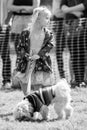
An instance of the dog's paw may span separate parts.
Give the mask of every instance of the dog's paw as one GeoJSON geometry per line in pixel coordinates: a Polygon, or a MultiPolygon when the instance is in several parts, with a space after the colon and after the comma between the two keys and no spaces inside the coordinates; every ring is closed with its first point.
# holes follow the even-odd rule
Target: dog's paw
{"type": "Polygon", "coordinates": [[[36,121],[39,120],[39,121],[43,120],[42,116],[39,112],[35,112],[32,118],[32,120],[36,121]]]}
{"type": "Polygon", "coordinates": [[[65,119],[68,120],[70,118],[70,114],[68,117],[67,115],[65,119]]]}
{"type": "Polygon", "coordinates": [[[45,105],[43,105],[40,111],[40,113],[42,116],[42,118],[46,120],[48,115],[48,107],[45,105]]]}
{"type": "Polygon", "coordinates": [[[68,106],[65,110],[66,119],[68,119],[72,116],[73,112],[73,108],[70,106],[68,106]]]}
{"type": "Polygon", "coordinates": [[[65,113],[64,112],[60,112],[62,113],[58,114],[58,120],[62,120],[65,119],[65,113]]]}

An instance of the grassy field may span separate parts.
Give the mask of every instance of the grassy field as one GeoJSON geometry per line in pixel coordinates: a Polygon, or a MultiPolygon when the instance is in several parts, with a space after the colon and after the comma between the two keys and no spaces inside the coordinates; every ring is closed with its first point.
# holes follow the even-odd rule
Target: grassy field
{"type": "MultiPolygon", "coordinates": [[[[0,91],[0,130],[87,130],[87,88],[74,88],[76,89],[71,89],[71,93],[73,101],[72,100],[72,105],[74,109],[74,112],[72,116],[69,120],[58,120],[56,119],[56,115],[54,111],[51,106],[50,109],[51,116],[50,120],[46,121],[38,121],[40,120],[32,121],[26,121],[18,122],[20,121],[15,121],[12,114],[13,109],[18,102],[23,98],[23,92],[22,94],[21,90],[6,90],[0,91]]],[[[0,58],[0,85],[1,87],[2,75],[1,77],[2,71],[2,63],[0,58]]],[[[11,56],[12,62],[12,71],[15,65],[15,55],[13,55],[11,56]]],[[[65,69],[69,68],[68,65],[65,64],[66,68],[65,69]]],[[[55,67],[56,66],[55,62],[54,62],[53,66],[55,67]]],[[[53,60],[55,61],[55,59],[53,60]]]]}
{"type": "Polygon", "coordinates": [[[76,88],[71,90],[72,99],[73,99],[72,105],[74,109],[74,112],[72,116],[69,120],[56,120],[56,115],[54,111],[53,109],[52,111],[52,107],[50,107],[51,117],[51,119],[47,121],[25,121],[19,122],[14,120],[13,115],[11,113],[16,104],[23,98],[23,93],[19,90],[8,90],[0,91],[0,130],[45,130],[43,129],[48,130],[87,130],[87,88],[76,88]]]}
{"type": "MultiPolygon", "coordinates": [[[[87,88],[76,88],[71,90],[72,100],[73,98],[72,104],[74,111],[72,117],[68,120],[58,120],[56,119],[56,115],[52,108],[53,107],[50,107],[51,119],[47,121],[38,121],[40,120],[32,121],[26,121],[18,122],[20,121],[15,121],[12,114],[13,109],[18,102],[23,98],[23,93],[19,90],[8,90],[0,91],[0,130],[87,130],[87,88]]],[[[1,87],[2,77],[2,62],[0,58],[0,85],[1,87]]],[[[14,63],[15,63],[12,59],[12,71],[15,65],[14,63]]],[[[68,67],[64,69],[66,69],[69,67],[66,65],[68,67]]],[[[44,0],[43,0],[43,4],[44,2],[44,0]]],[[[14,59],[13,58],[14,56],[11,58],[14,59]]]]}

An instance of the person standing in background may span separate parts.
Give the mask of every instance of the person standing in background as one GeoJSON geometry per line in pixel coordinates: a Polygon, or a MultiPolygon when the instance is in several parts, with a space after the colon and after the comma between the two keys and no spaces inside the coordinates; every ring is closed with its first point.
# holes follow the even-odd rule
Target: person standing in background
{"type": "MultiPolygon", "coordinates": [[[[84,82],[84,86],[86,85],[84,80],[85,66],[85,48],[87,48],[86,42],[87,43],[86,39],[87,33],[87,26],[86,28],[87,20],[87,0],[71,0],[73,1],[67,0],[62,0],[61,5],[61,9],[65,15],[65,17],[66,23],[69,28],[71,27],[70,31],[68,31],[69,33],[72,37],[71,39],[71,36],[68,40],[68,45],[71,46],[72,52],[71,50],[72,54],[70,55],[74,56],[72,58],[72,65],[75,77],[75,82],[74,86],[71,83],[71,88],[72,86],[74,87],[76,86],[80,87],[79,86],[83,85],[84,82]],[[72,30],[73,32],[73,34],[71,34],[72,30]],[[76,31],[78,31],[77,35],[76,32],[76,31]]],[[[71,82],[72,83],[72,80],[71,82]]]]}
{"type": "Polygon", "coordinates": [[[5,20],[7,16],[7,4],[8,0],[3,0],[2,2],[1,0],[3,7],[2,5],[2,9],[3,9],[1,13],[2,13],[1,17],[2,16],[1,20],[2,19],[0,27],[0,49],[2,61],[2,84],[3,82],[1,89],[3,89],[1,90],[6,89],[11,87],[11,63],[10,54],[9,39],[10,26],[5,23],[5,20]],[[5,12],[4,10],[5,8],[5,12]]]}
{"type": "Polygon", "coordinates": [[[63,68],[63,50],[65,46],[64,44],[66,43],[61,42],[61,41],[63,37],[62,38],[63,34],[62,36],[63,32],[63,26],[64,14],[62,10],[60,8],[61,0],[53,0],[52,3],[52,13],[53,17],[52,15],[53,25],[53,29],[55,37],[56,47],[56,55],[58,67],[60,78],[65,78],[65,74],[63,68]]]}
{"type": "Polygon", "coordinates": [[[12,87],[11,86],[11,64],[10,53],[9,38],[9,31],[10,27],[8,26],[3,25],[1,26],[0,35],[0,49],[2,61],[2,84],[3,82],[1,89],[4,89],[12,87]]]}
{"type": "Polygon", "coordinates": [[[32,16],[34,8],[38,7],[40,4],[40,0],[8,0],[8,4],[7,5],[8,11],[11,11],[13,15],[12,19],[10,20],[11,28],[11,33],[15,36],[14,41],[15,39],[15,50],[17,54],[17,47],[18,39],[20,35],[20,34],[23,30],[25,28],[29,25],[28,24],[32,22],[32,16]]]}

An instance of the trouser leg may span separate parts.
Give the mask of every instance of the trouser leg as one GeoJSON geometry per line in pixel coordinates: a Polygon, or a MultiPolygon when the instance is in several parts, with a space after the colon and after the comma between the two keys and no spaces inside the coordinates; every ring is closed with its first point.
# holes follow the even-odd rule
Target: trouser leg
{"type": "Polygon", "coordinates": [[[59,73],[61,78],[65,78],[65,76],[63,66],[63,49],[65,45],[64,46],[65,42],[64,44],[64,39],[63,35],[64,37],[63,32],[63,19],[56,18],[54,15],[53,19],[54,23],[53,24],[53,29],[55,38],[56,46],[56,56],[58,67],[59,73]]]}
{"type": "Polygon", "coordinates": [[[4,40],[2,42],[1,52],[2,62],[3,63],[2,66],[3,64],[2,69],[3,83],[4,84],[11,81],[11,66],[10,53],[9,40],[9,27],[6,27],[6,31],[4,35],[3,33],[4,37],[4,40]]]}

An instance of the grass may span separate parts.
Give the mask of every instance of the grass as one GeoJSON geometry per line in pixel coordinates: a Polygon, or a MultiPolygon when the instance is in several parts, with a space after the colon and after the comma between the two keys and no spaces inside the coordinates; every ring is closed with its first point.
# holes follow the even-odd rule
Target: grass
{"type": "MultiPolygon", "coordinates": [[[[18,122],[20,121],[15,121],[12,114],[12,111],[15,106],[23,97],[23,92],[22,94],[21,90],[8,90],[0,91],[0,130],[87,130],[87,88],[76,88],[71,90],[72,99],[73,99],[72,105],[74,109],[74,112],[72,116],[69,120],[56,120],[56,115],[54,111],[53,112],[52,107],[50,107],[51,119],[48,121],[26,121],[18,122]]],[[[1,86],[2,76],[2,62],[0,58],[0,84],[1,86]]],[[[12,62],[12,71],[15,66],[15,55],[13,55],[11,56],[12,62]]],[[[56,73],[56,64],[53,64],[54,68],[56,73]]],[[[67,66],[66,64],[65,66],[67,66]]],[[[65,69],[67,69],[66,67],[65,69]]],[[[55,62],[55,59],[54,60],[55,62]]],[[[58,75],[57,76],[58,78],[58,75]]],[[[56,80],[56,77],[55,78],[56,80]]]]}
{"type": "Polygon", "coordinates": [[[74,112],[72,116],[69,120],[56,120],[56,115],[54,111],[50,108],[51,115],[51,119],[48,121],[25,121],[19,122],[14,120],[12,113],[12,111],[15,106],[23,97],[23,93],[19,90],[12,90],[14,91],[8,90],[0,91],[0,130],[45,130],[43,129],[48,130],[87,130],[87,88],[76,88],[71,90],[72,99],[73,99],[72,105],[74,109],[74,112]]]}

